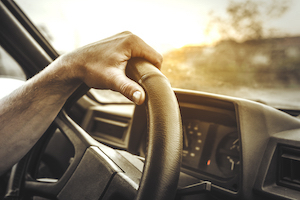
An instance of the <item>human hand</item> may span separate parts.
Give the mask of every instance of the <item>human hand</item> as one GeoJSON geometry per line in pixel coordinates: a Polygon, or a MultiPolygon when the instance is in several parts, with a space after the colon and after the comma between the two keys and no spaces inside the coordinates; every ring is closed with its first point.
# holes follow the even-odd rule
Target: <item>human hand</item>
{"type": "Polygon", "coordinates": [[[129,59],[135,57],[140,57],[147,60],[160,69],[162,62],[162,56],[158,53],[141,39],[135,35],[129,32],[123,32],[83,47],[64,55],[60,58],[62,61],[64,66],[70,67],[69,71],[73,76],[78,78],[90,87],[100,89],[108,88],[119,92],[139,105],[143,103],[145,99],[145,93],[143,89],[139,84],[128,78],[125,74],[125,69],[129,59]]]}
{"type": "Polygon", "coordinates": [[[46,130],[53,121],[69,97],[83,81],[90,87],[97,88],[107,88],[118,91],[134,102],[139,105],[143,103],[145,98],[145,93],[143,89],[140,85],[126,77],[125,70],[128,60],[133,57],[140,57],[145,59],[160,68],[162,61],[162,56],[155,51],[138,37],[129,32],[124,32],[83,47],[61,56],[15,91],[1,100],[0,113],[0,121],[6,123],[0,123],[0,136],[1,134],[0,147],[6,151],[0,151],[0,160],[6,160],[6,162],[0,162],[0,175],[21,159],[27,153],[46,130]]]}

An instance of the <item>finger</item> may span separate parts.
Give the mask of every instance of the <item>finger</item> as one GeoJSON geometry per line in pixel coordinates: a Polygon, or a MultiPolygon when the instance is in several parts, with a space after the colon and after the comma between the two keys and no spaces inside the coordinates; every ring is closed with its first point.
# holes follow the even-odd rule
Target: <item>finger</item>
{"type": "Polygon", "coordinates": [[[113,81],[113,85],[114,84],[111,88],[116,91],[120,92],[122,94],[130,100],[134,102],[135,104],[140,105],[144,102],[145,98],[145,94],[144,90],[139,84],[125,76],[126,75],[120,75],[115,77],[115,81],[113,81]]]}
{"type": "Polygon", "coordinates": [[[141,39],[139,41],[140,44],[138,44],[140,49],[132,52],[132,57],[139,57],[144,58],[150,62],[154,65],[159,69],[161,69],[161,64],[162,66],[163,59],[162,55],[155,50],[150,46],[147,44],[141,39]]]}
{"type": "Polygon", "coordinates": [[[163,59],[162,55],[159,53],[154,49],[143,41],[142,39],[137,36],[132,34],[131,37],[129,37],[131,48],[131,57],[139,57],[143,58],[147,60],[158,68],[159,68],[160,70],[163,59]]]}

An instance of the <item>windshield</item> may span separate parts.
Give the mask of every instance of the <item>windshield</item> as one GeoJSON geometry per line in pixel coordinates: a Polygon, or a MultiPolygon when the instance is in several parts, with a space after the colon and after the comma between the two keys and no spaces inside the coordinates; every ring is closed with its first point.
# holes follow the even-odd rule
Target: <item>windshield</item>
{"type": "Polygon", "coordinates": [[[296,0],[234,0],[230,1],[218,0],[116,0],[107,1],[89,0],[84,1],[74,0],[54,0],[32,1],[17,0],[16,2],[60,54],[120,32],[128,30],[139,36],[164,56],[162,71],[169,79],[173,87],[222,94],[250,99],[261,102],[280,108],[290,109],[295,108],[300,110],[300,26],[298,21],[300,8],[300,1],[296,0]]]}

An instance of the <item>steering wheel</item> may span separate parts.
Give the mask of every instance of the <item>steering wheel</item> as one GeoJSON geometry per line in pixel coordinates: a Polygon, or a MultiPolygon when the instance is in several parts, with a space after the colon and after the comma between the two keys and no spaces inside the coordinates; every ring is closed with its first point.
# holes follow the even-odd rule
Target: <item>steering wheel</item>
{"type": "Polygon", "coordinates": [[[146,104],[148,131],[149,136],[147,153],[142,173],[136,165],[139,161],[133,161],[126,156],[122,155],[117,151],[98,142],[82,129],[67,115],[65,106],[41,139],[26,157],[16,165],[12,169],[8,191],[6,199],[24,199],[23,194],[30,194],[30,196],[39,196],[51,199],[90,199],[116,199],[157,200],[174,199],[176,192],[180,170],[182,146],[182,132],[180,112],[176,97],[166,77],[155,67],[145,60],[138,58],[133,58],[128,63],[126,70],[126,74],[131,78],[138,82],[146,91],[146,104]],[[37,167],[40,155],[47,139],[47,133],[54,132],[54,125],[60,129],[72,143],[75,150],[75,154],[73,160],[61,178],[57,180],[40,180],[33,177],[28,171],[33,166],[37,167]]]}

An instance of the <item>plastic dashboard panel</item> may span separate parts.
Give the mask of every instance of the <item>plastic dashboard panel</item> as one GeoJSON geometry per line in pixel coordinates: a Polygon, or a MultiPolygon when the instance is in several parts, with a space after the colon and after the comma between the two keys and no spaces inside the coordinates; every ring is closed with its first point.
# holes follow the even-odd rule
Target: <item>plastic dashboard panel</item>
{"type": "MultiPolygon", "coordinates": [[[[237,196],[241,182],[241,152],[239,127],[237,121],[235,104],[227,100],[213,97],[208,95],[181,90],[176,90],[176,94],[179,102],[183,121],[184,133],[184,138],[190,138],[188,143],[186,145],[184,140],[184,145],[182,168],[182,172],[187,174],[201,181],[208,181],[212,183],[211,190],[220,194],[224,193],[232,197],[237,196]],[[203,141],[200,144],[194,145],[199,139],[203,141]],[[200,132],[194,130],[190,132],[191,128],[200,130],[200,132]],[[193,155],[195,152],[199,152],[200,148],[200,153],[193,155]]],[[[187,185],[180,185],[184,188],[187,185]]]]}
{"type": "Polygon", "coordinates": [[[208,180],[215,185],[217,185],[231,193],[235,193],[238,191],[240,172],[240,161],[239,130],[237,123],[234,104],[228,101],[200,98],[194,95],[184,94],[177,92],[177,97],[179,101],[183,121],[184,135],[182,171],[199,179],[200,180],[208,180]]]}
{"type": "MultiPolygon", "coordinates": [[[[183,159],[179,184],[178,189],[180,195],[190,195],[188,188],[194,187],[192,191],[193,195],[200,194],[209,190],[211,194],[222,199],[277,199],[289,199],[299,195],[299,189],[287,186],[278,182],[278,169],[280,165],[278,157],[278,148],[282,145],[299,149],[300,145],[300,122],[297,118],[269,106],[251,101],[242,99],[206,93],[186,90],[174,89],[180,105],[185,138],[183,142],[183,159]],[[285,194],[285,191],[289,191],[289,194],[285,194]],[[201,143],[197,142],[201,139],[201,143]]],[[[137,106],[134,111],[133,117],[129,122],[126,134],[128,138],[122,146],[114,145],[116,148],[125,149],[131,153],[144,156],[145,149],[147,146],[147,126],[145,110],[143,106],[137,106]]],[[[117,111],[114,115],[118,115],[117,111]]]]}

